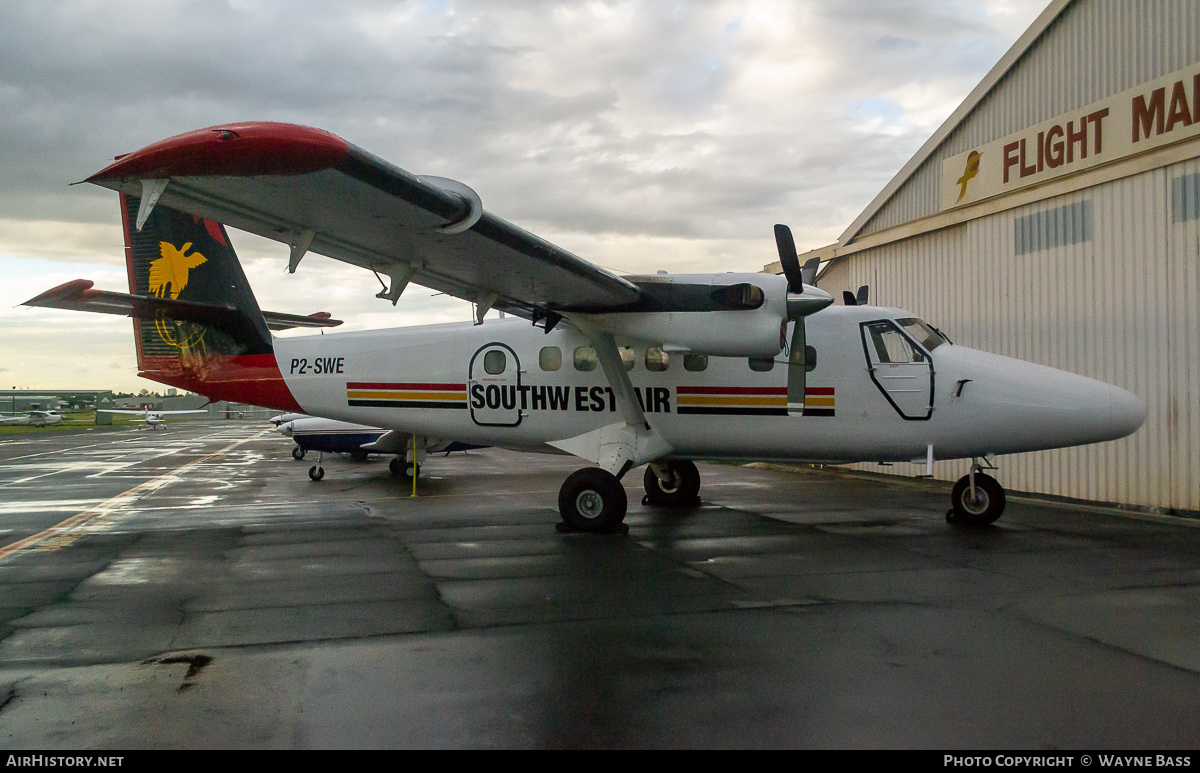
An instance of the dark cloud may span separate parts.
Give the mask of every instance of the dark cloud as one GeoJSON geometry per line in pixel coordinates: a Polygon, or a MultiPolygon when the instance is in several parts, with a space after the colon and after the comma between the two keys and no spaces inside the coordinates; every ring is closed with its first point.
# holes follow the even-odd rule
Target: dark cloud
{"type": "Polygon", "coordinates": [[[723,238],[759,230],[773,215],[798,206],[851,220],[933,129],[930,118],[912,114],[913,87],[940,95],[944,116],[1012,41],[989,20],[984,3],[941,0],[842,0],[826,3],[498,2],[104,2],[80,0],[50,4],[4,4],[0,9],[0,144],[0,217],[102,221],[113,216],[109,194],[65,187],[102,167],[113,155],[183,131],[238,119],[284,120],[324,127],[412,171],[458,177],[479,190],[497,214],[535,226],[618,233],[723,238]],[[893,106],[886,125],[864,130],[863,101],[883,99],[893,106]]]}

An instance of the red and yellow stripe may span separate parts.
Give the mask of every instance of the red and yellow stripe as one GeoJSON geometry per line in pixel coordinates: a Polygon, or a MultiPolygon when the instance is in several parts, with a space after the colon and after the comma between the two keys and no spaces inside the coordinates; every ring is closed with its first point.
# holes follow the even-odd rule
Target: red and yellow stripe
{"type": "Polygon", "coordinates": [[[370,407],[436,408],[463,409],[467,408],[467,395],[465,383],[439,383],[417,382],[402,383],[382,382],[347,382],[347,400],[349,406],[370,407]]]}

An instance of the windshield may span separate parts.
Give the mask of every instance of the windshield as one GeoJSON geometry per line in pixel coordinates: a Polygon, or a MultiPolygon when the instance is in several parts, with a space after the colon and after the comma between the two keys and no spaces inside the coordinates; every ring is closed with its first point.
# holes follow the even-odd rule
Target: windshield
{"type": "Polygon", "coordinates": [[[935,329],[920,319],[914,318],[904,318],[895,320],[902,328],[924,348],[928,351],[932,351],[942,344],[947,343],[947,339],[935,329]]]}

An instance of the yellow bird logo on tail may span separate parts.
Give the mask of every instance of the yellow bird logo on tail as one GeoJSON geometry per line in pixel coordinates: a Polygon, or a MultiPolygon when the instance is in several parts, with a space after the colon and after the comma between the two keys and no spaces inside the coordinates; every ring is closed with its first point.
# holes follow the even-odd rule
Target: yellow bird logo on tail
{"type": "Polygon", "coordinates": [[[967,159],[963,175],[956,181],[960,188],[960,194],[956,202],[961,202],[966,193],[968,182],[978,174],[982,155],[975,151],[971,151],[967,159]]]}
{"type": "Polygon", "coordinates": [[[157,297],[167,297],[167,292],[172,300],[176,300],[187,284],[190,270],[206,262],[206,258],[199,252],[186,254],[193,244],[189,242],[178,249],[168,242],[160,242],[161,258],[150,263],[148,282],[150,292],[157,297]]]}

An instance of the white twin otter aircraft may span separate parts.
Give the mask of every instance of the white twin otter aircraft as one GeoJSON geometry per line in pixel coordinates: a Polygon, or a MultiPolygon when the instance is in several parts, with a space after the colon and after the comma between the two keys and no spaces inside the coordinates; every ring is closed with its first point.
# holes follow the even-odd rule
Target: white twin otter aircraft
{"type": "Polygon", "coordinates": [[[785,277],[754,273],[616,276],[483,210],[478,194],[460,182],[410,174],[322,130],[279,123],[241,123],[189,132],[123,156],[87,181],[121,192],[131,294],[95,290],[86,279],[67,283],[26,303],[133,316],[140,376],[205,395],[387,429],[371,450],[395,453],[415,469],[428,451],[458,443],[573,454],[589,463],[564,481],[557,502],[566,525],[585,531],[610,531],[622,522],[628,505],[622,476],[642,465],[648,503],[672,507],[694,503],[701,484],[694,460],[794,460],[825,463],[973,458],[972,471],[953,487],[951,518],[966,524],[992,523],[1004,511],[1004,489],[983,471],[993,455],[1087,444],[1124,437],[1141,427],[1145,411],[1133,393],[1092,379],[955,345],[910,312],[855,303],[839,306],[814,284],[816,265],[800,266],[788,228],[775,227],[785,277]],[[303,316],[260,311],[222,223],[290,245],[289,271],[310,251],[372,270],[388,281],[378,297],[395,304],[410,281],[476,303],[477,322],[274,339],[269,329],[340,325],[325,314],[303,316]],[[511,316],[481,323],[490,308],[511,316]]]}

